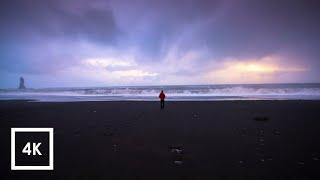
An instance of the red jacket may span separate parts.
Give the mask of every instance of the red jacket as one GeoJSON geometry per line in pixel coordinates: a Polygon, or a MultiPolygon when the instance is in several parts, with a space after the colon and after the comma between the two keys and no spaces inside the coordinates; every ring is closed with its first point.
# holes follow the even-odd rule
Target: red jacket
{"type": "Polygon", "coordinates": [[[163,100],[165,99],[165,95],[162,91],[159,95],[159,97],[162,101],[163,100]]]}

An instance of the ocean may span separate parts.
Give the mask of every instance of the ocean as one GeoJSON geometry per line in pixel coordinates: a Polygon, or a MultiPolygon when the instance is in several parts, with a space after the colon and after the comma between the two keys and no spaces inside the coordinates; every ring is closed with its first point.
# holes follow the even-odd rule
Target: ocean
{"type": "Polygon", "coordinates": [[[52,102],[87,101],[158,101],[158,95],[163,89],[167,97],[167,100],[172,101],[215,101],[238,100],[320,100],[320,83],[311,83],[309,84],[239,84],[217,85],[181,85],[159,86],[123,86],[101,87],[62,88],[45,88],[20,90],[16,89],[0,89],[0,100],[30,100],[52,102]]]}

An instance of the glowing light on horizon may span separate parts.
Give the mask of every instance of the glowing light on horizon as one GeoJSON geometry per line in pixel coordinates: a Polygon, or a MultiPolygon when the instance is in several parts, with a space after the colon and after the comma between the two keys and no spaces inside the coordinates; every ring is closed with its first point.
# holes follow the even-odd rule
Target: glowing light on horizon
{"type": "Polygon", "coordinates": [[[281,64],[279,58],[271,57],[265,57],[265,58],[254,60],[229,60],[225,62],[222,66],[213,70],[206,75],[206,78],[213,81],[221,83],[267,83],[276,81],[279,75],[288,74],[290,73],[291,75],[303,72],[308,70],[303,67],[299,67],[291,65],[287,65],[281,64]]]}
{"type": "Polygon", "coordinates": [[[246,72],[251,73],[249,72],[256,73],[266,73],[283,72],[294,72],[303,71],[307,70],[305,68],[289,67],[280,67],[279,65],[267,63],[252,62],[248,62],[242,63],[235,63],[234,65],[230,65],[241,72],[246,72]]]}

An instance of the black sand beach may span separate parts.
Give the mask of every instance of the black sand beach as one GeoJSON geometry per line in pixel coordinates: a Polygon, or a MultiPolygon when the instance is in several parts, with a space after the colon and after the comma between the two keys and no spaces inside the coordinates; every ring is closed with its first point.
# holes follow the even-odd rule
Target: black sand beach
{"type": "Polygon", "coordinates": [[[227,101],[205,102],[166,102],[165,110],[160,110],[159,102],[66,102],[60,103],[13,101],[0,101],[1,175],[1,179],[247,179],[320,179],[320,101],[227,101]],[[54,127],[54,171],[10,171],[10,131],[11,127],[54,127]]]}

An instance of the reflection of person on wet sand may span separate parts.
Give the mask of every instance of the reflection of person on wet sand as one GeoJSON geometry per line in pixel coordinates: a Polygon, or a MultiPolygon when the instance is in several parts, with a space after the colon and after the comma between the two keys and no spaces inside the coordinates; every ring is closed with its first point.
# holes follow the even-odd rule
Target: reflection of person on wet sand
{"type": "Polygon", "coordinates": [[[159,95],[160,101],[160,108],[163,109],[164,109],[164,103],[165,95],[163,91],[163,89],[159,95]]]}

